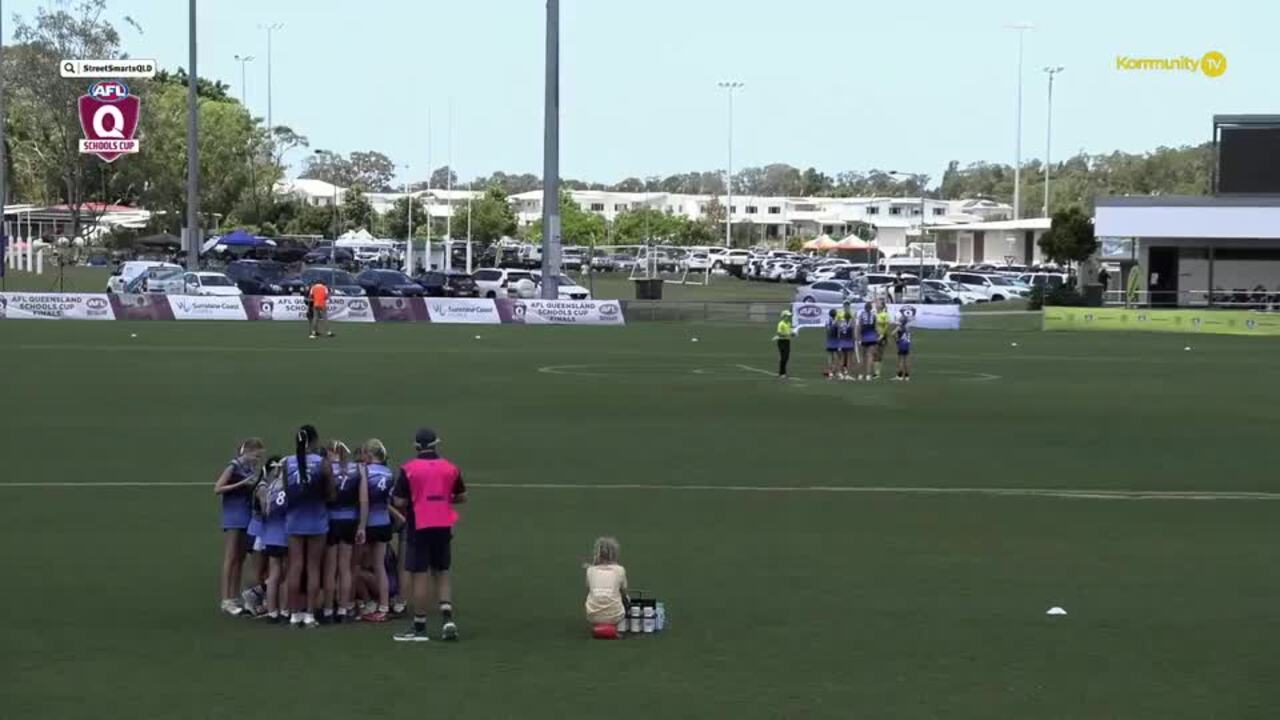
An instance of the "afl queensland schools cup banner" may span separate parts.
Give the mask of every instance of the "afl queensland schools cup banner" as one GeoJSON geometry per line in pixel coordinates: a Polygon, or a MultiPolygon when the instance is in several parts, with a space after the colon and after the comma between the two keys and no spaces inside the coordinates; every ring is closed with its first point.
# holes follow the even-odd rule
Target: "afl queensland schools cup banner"
{"type": "Polygon", "coordinates": [[[67,319],[90,320],[115,320],[115,314],[106,294],[13,293],[0,293],[0,319],[67,319]]]}
{"type": "Polygon", "coordinates": [[[1263,336],[1280,336],[1280,315],[1241,310],[1222,310],[1200,309],[1195,310],[1057,307],[1045,307],[1043,314],[1043,329],[1047,331],[1109,331],[1195,333],[1263,336]]]}
{"type": "MultiPolygon", "coordinates": [[[[918,329],[959,330],[961,321],[960,305],[905,304],[901,305],[890,304],[887,309],[894,323],[904,310],[914,318],[913,327],[918,329]]],[[[808,328],[825,328],[831,310],[840,310],[843,305],[818,303],[794,303],[792,308],[794,329],[798,330],[808,328]]],[[[861,310],[861,304],[853,304],[855,313],[861,310]]]]}
{"type": "Polygon", "coordinates": [[[532,325],[626,325],[620,302],[614,300],[600,301],[590,300],[497,300],[501,322],[532,325]]]}

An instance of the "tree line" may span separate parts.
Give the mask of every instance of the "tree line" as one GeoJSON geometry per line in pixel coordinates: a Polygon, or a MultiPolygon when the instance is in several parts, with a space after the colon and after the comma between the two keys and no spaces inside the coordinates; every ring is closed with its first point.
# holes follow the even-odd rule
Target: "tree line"
{"type": "MultiPolygon", "coordinates": [[[[76,235],[105,204],[144,207],[156,213],[147,232],[180,232],[185,209],[186,88],[191,79],[183,69],[159,72],[155,78],[131,83],[131,91],[145,100],[138,134],[143,151],[108,164],[78,152],[81,131],[76,105],[87,84],[60,78],[57,61],[69,57],[124,58],[120,35],[107,16],[107,0],[49,0],[30,17],[15,16],[14,43],[6,48],[2,67],[6,92],[6,155],[10,200],[69,206],[76,235]]],[[[232,96],[224,83],[198,78],[202,207],[206,231],[241,227],[267,235],[330,235],[335,227],[335,211],[276,194],[275,187],[285,176],[284,156],[309,149],[308,138],[288,126],[269,127],[232,96]]],[[[926,174],[902,174],[881,170],[829,173],[782,163],[743,168],[732,175],[732,191],[739,195],[845,197],[923,195],[943,199],[983,198],[1012,202],[1014,169],[1008,164],[983,162],[963,165],[953,160],[936,183],[926,174]]],[[[1135,153],[1079,154],[1053,164],[1053,211],[1078,208],[1091,213],[1093,197],[1111,194],[1209,194],[1213,148],[1207,144],[1135,153]]],[[[429,229],[425,207],[402,198],[389,213],[374,213],[367,193],[397,191],[395,163],[385,154],[373,149],[351,153],[307,152],[299,176],[320,179],[351,189],[336,215],[338,232],[361,227],[387,237],[405,237],[411,215],[416,235],[444,234],[439,219],[429,229]]],[[[564,236],[570,242],[628,241],[640,233],[684,244],[706,244],[718,236],[724,209],[715,201],[702,221],[690,221],[646,208],[625,213],[610,225],[565,198],[564,236]]],[[[537,174],[496,172],[462,182],[452,167],[430,169],[430,187],[474,187],[485,192],[469,209],[460,204],[454,223],[455,235],[464,230],[470,218],[474,237],[490,240],[517,232],[509,196],[542,188],[537,174]]],[[[694,170],[665,176],[629,177],[612,184],[562,178],[563,189],[718,195],[726,192],[724,173],[714,170],[694,170]]],[[[1022,170],[1023,215],[1042,214],[1044,165],[1033,159],[1022,170]]],[[[427,187],[425,180],[408,186],[416,191],[427,187]]],[[[541,229],[535,225],[525,233],[536,238],[541,229]]]]}

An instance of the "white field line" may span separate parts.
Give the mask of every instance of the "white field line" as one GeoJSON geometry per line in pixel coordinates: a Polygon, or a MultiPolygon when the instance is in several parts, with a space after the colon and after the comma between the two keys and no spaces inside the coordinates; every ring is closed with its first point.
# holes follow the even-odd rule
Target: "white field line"
{"type": "MultiPolygon", "coordinates": [[[[1038,488],[850,486],[761,486],[737,485],[617,484],[543,483],[481,483],[469,482],[467,486],[482,489],[509,490],[550,490],[727,492],[736,493],[939,495],[968,495],[1116,500],[1179,500],[1208,501],[1213,500],[1280,501],[1280,493],[1251,491],[1187,491],[1038,488]]],[[[163,482],[113,481],[91,482],[56,481],[52,482],[2,482],[0,488],[54,489],[59,488],[97,488],[212,487],[209,482],[163,482]]]]}

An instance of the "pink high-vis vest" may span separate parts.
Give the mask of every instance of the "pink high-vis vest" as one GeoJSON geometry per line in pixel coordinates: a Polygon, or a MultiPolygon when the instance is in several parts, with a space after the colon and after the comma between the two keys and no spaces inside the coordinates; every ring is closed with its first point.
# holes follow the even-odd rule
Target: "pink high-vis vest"
{"type": "Polygon", "coordinates": [[[402,467],[408,481],[416,529],[451,527],[455,525],[459,517],[452,503],[455,485],[460,475],[459,469],[449,461],[441,458],[418,458],[407,462],[402,467]]]}

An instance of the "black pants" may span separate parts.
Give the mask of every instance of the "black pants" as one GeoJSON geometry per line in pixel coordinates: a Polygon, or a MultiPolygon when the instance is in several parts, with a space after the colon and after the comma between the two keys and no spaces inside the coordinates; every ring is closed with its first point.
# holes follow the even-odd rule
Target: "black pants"
{"type": "Polygon", "coordinates": [[[791,352],[791,339],[778,339],[777,342],[779,354],[779,376],[786,375],[791,352]]]}

